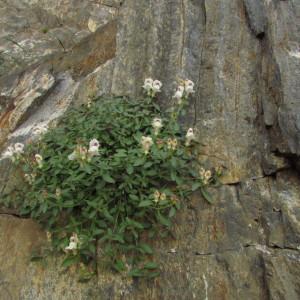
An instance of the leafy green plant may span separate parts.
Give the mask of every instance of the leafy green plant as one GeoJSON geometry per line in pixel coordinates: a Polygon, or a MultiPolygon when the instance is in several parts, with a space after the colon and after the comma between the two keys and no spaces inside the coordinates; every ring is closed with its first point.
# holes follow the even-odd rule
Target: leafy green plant
{"type": "MultiPolygon", "coordinates": [[[[99,98],[79,108],[71,109],[57,127],[47,131],[45,127],[35,128],[35,134],[45,133],[42,137],[24,147],[20,143],[8,149],[5,156],[11,158],[21,169],[25,183],[19,194],[15,195],[21,214],[33,218],[43,225],[54,250],[66,252],[67,256],[63,263],[64,268],[76,263],[92,264],[98,261],[97,257],[100,252],[106,263],[118,272],[125,272],[134,277],[153,277],[158,275],[159,266],[152,260],[153,250],[147,241],[156,236],[164,236],[172,230],[172,220],[183,203],[193,191],[200,190],[210,203],[211,199],[206,189],[208,185],[214,183],[219,173],[205,170],[199,166],[195,135],[192,128],[184,132],[177,120],[186,105],[188,93],[177,93],[175,108],[170,112],[163,112],[154,99],[156,93],[160,91],[161,84],[146,79],[144,87],[148,95],[140,99],[131,99],[123,97],[99,98]]],[[[83,280],[89,277],[91,273],[83,270],[83,280]]]]}

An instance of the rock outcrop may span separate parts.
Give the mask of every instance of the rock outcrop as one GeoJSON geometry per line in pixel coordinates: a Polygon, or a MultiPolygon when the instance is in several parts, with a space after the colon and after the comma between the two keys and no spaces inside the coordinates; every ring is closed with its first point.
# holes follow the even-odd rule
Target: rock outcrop
{"type": "MultiPolygon", "coordinates": [[[[92,95],[111,94],[140,94],[143,79],[150,76],[163,81],[165,91],[158,97],[164,107],[170,106],[176,82],[181,78],[190,78],[197,86],[184,124],[195,127],[201,144],[201,160],[208,165],[221,165],[226,169],[222,187],[212,191],[217,199],[215,205],[208,205],[196,194],[176,219],[175,230],[176,238],[154,242],[158,260],[162,263],[162,275],[154,281],[132,280],[99,268],[97,277],[88,283],[78,283],[74,272],[69,275],[60,273],[59,259],[48,259],[43,263],[29,262],[31,252],[45,244],[45,234],[33,221],[18,217],[17,212],[0,207],[0,299],[249,299],[300,299],[300,178],[298,173],[300,148],[300,16],[300,0],[174,0],[170,1],[150,0],[86,0],[50,1],[20,0],[10,1],[0,0],[1,43],[0,62],[0,149],[14,141],[25,141],[30,138],[32,127],[39,123],[56,122],[70,106],[87,102],[92,95]]],[[[6,161],[0,161],[0,199],[13,188],[10,167],[6,161]]]]}

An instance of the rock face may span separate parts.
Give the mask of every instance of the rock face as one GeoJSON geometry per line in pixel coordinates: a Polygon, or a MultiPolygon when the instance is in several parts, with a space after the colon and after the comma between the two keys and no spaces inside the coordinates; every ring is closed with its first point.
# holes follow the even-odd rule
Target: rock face
{"type": "MultiPolygon", "coordinates": [[[[196,128],[202,150],[201,159],[204,164],[221,165],[226,169],[222,187],[213,191],[217,200],[214,206],[206,204],[199,195],[194,195],[191,201],[177,218],[175,226],[176,238],[154,243],[158,260],[162,262],[162,275],[155,281],[129,280],[107,271],[99,270],[97,278],[86,284],[78,283],[75,275],[60,274],[59,261],[47,260],[47,266],[37,263],[29,263],[31,251],[45,242],[44,233],[32,221],[19,218],[15,212],[0,209],[0,299],[229,299],[300,299],[300,179],[298,174],[300,147],[300,0],[175,0],[171,1],[147,0],[94,0],[0,1],[1,42],[0,83],[0,144],[3,148],[12,141],[29,139],[33,125],[40,123],[55,122],[69,106],[87,102],[91,95],[112,94],[139,94],[143,79],[150,76],[163,81],[164,90],[159,99],[163,106],[169,106],[176,83],[180,78],[188,78],[196,82],[197,90],[193,97],[185,124],[196,128]]],[[[5,162],[0,160],[0,198],[11,189],[10,166],[5,162]]]]}

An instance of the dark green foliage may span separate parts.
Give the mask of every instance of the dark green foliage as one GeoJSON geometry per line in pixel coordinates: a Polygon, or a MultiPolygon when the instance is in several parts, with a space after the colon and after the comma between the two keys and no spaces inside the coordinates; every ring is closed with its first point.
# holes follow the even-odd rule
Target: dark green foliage
{"type": "Polygon", "coordinates": [[[205,185],[199,174],[199,168],[196,157],[197,153],[193,146],[185,147],[185,132],[180,127],[176,118],[163,114],[151,98],[133,100],[119,97],[109,99],[99,98],[90,105],[71,110],[64,118],[57,128],[48,131],[42,139],[29,145],[23,158],[21,166],[25,174],[34,174],[35,180],[30,184],[24,185],[19,202],[21,213],[38,221],[52,234],[52,245],[55,250],[63,251],[69,243],[70,236],[75,232],[79,239],[79,246],[76,251],[70,252],[63,264],[65,268],[74,263],[82,262],[88,264],[96,261],[98,245],[113,269],[119,272],[127,272],[132,276],[143,276],[152,277],[158,275],[158,265],[150,260],[154,250],[146,243],[151,237],[172,230],[172,219],[183,202],[192,191],[199,190],[203,192],[206,199],[210,202],[210,197],[204,186],[213,181],[213,176],[205,185]],[[69,160],[68,157],[78,145],[87,147],[94,137],[100,142],[99,154],[86,161],[69,160]],[[141,136],[151,136],[153,140],[149,153],[145,154],[141,145],[141,136]],[[153,133],[152,120],[156,117],[162,118],[163,127],[157,136],[153,133]],[[43,166],[39,168],[34,159],[36,152],[43,157],[43,166]],[[169,139],[177,139],[177,146],[171,149],[168,143],[169,139]],[[155,192],[157,197],[155,202],[155,192]]]}

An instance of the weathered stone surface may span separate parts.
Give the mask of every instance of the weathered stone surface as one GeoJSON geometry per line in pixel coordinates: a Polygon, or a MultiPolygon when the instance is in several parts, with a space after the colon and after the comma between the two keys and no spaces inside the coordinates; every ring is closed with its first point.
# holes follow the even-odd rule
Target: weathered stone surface
{"type": "Polygon", "coordinates": [[[263,37],[264,34],[266,29],[267,21],[265,13],[265,9],[264,7],[263,0],[244,0],[245,5],[248,18],[249,18],[249,24],[254,33],[257,37],[263,37]]]}
{"type": "Polygon", "coordinates": [[[32,128],[39,123],[48,123],[61,116],[73,99],[80,81],[80,78],[91,73],[90,77],[82,80],[85,82],[96,72],[95,68],[109,60],[115,56],[116,38],[116,23],[112,22],[99,29],[88,38],[83,39],[80,43],[73,47],[73,50],[65,54],[55,54],[39,64],[33,65],[23,72],[17,73],[14,75],[4,76],[0,78],[1,95],[3,104],[0,113],[0,145],[4,143],[9,134],[11,133],[9,142],[12,142],[11,138],[28,136],[32,128]]]}
{"type": "Polygon", "coordinates": [[[299,17],[300,5],[299,1],[267,1],[267,16],[269,25],[268,30],[268,52],[272,55],[273,63],[266,59],[263,63],[263,69],[269,69],[269,76],[266,77],[268,90],[267,101],[273,112],[273,122],[271,132],[273,147],[282,153],[299,155],[300,151],[299,144],[299,96],[300,92],[299,77],[300,52],[299,17]]]}
{"type": "Polygon", "coordinates": [[[93,1],[69,0],[65,1],[57,0],[15,0],[11,1],[1,0],[0,11],[0,76],[17,69],[21,69],[31,64],[52,53],[69,50],[90,33],[90,28],[89,23],[93,23],[93,32],[100,27],[111,21],[115,16],[117,12],[117,6],[108,6],[98,1],[93,1]]]}
{"type": "MultiPolygon", "coordinates": [[[[80,299],[299,299],[300,223],[300,178],[295,170],[299,164],[300,143],[299,104],[299,47],[300,43],[299,24],[300,4],[298,0],[282,1],[208,0],[137,1],[133,0],[117,1],[56,1],[14,1],[4,4],[5,13],[12,4],[22,11],[33,5],[44,6],[43,15],[49,27],[59,31],[55,22],[62,19],[81,36],[72,44],[72,50],[53,55],[15,75],[0,78],[1,93],[11,88],[17,78],[30,78],[40,86],[41,80],[33,75],[36,70],[54,80],[53,86],[43,89],[42,101],[35,110],[27,109],[28,115],[18,119],[19,125],[12,132],[6,131],[3,139],[15,140],[28,138],[33,125],[40,122],[52,122],[61,117],[68,106],[87,102],[91,96],[106,94],[140,94],[143,79],[150,76],[162,81],[165,89],[158,97],[164,107],[172,104],[172,95],[179,79],[191,78],[196,84],[197,89],[191,100],[189,111],[183,124],[195,127],[201,146],[200,160],[207,166],[222,165],[225,169],[222,187],[212,191],[217,202],[211,207],[197,193],[176,218],[175,237],[165,241],[156,240],[153,244],[162,267],[161,277],[155,281],[128,280],[100,268],[96,279],[85,285],[76,282],[76,272],[67,275],[59,273],[59,260],[49,260],[46,268],[38,264],[28,263],[32,246],[19,251],[23,244],[31,245],[38,236],[42,242],[44,234],[30,221],[1,215],[0,238],[8,243],[0,243],[0,295],[12,295],[11,299],[74,299],[74,295],[80,299]],[[103,26],[109,18],[115,16],[118,20],[103,26]],[[69,10],[70,5],[81,9],[69,10]],[[12,249],[9,253],[4,249],[12,249]]],[[[0,128],[7,127],[10,113],[14,109],[9,92],[0,97],[1,112],[0,128]]],[[[4,194],[13,189],[8,164],[0,161],[0,193],[4,194]]],[[[0,11],[0,20],[16,32],[26,23],[21,14],[16,14],[16,22],[10,22],[0,11]]],[[[2,209],[2,213],[14,214],[16,212],[2,209]]]]}

